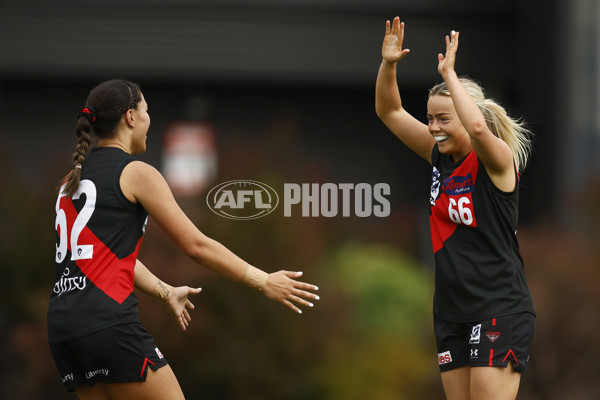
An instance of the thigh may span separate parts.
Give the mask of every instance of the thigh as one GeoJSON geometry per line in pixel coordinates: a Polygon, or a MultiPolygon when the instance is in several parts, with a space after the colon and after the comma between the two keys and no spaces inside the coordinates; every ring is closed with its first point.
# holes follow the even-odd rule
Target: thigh
{"type": "Polygon", "coordinates": [[[520,382],[521,374],[515,371],[511,363],[506,368],[502,367],[470,367],[470,386],[471,400],[512,400],[516,399],[520,382]]]}
{"type": "Polygon", "coordinates": [[[116,400],[182,400],[184,397],[178,381],[169,365],[160,368],[155,371],[151,369],[148,370],[145,382],[135,382],[106,384],[106,389],[111,399],[116,400]]]}
{"type": "Polygon", "coordinates": [[[112,400],[108,393],[104,384],[99,383],[93,386],[83,385],[75,389],[75,391],[79,399],[80,400],[112,400]]]}
{"type": "Polygon", "coordinates": [[[460,368],[454,369],[441,373],[441,377],[444,390],[447,400],[469,400],[470,392],[470,366],[465,366],[460,368]]]}

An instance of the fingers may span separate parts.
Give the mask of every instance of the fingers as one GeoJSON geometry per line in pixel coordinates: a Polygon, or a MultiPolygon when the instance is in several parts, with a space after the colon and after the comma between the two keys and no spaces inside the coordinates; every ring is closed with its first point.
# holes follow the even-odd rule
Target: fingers
{"type": "Polygon", "coordinates": [[[451,50],[457,51],[456,50],[458,46],[458,42],[459,32],[452,30],[450,34],[445,36],[446,48],[446,52],[448,52],[451,50]]]}
{"type": "Polygon", "coordinates": [[[291,302],[288,300],[282,300],[283,304],[287,306],[287,307],[291,309],[295,312],[299,314],[302,314],[302,310],[297,307],[291,302]]]}
{"type": "Polygon", "coordinates": [[[400,19],[397,15],[393,20],[392,24],[388,19],[386,22],[386,35],[394,35],[398,36],[400,34],[403,38],[404,22],[400,22],[400,19]]]}
{"type": "Polygon", "coordinates": [[[298,278],[303,275],[302,271],[291,272],[293,271],[281,271],[282,273],[293,280],[293,284],[294,288],[298,288],[306,290],[319,290],[318,286],[311,284],[303,282],[297,281],[296,278],[298,278]]]}
{"type": "Polygon", "coordinates": [[[187,300],[185,304],[185,307],[188,308],[193,309],[191,310],[195,309],[195,307],[191,301],[187,300]]]}
{"type": "Polygon", "coordinates": [[[317,295],[313,293],[304,291],[302,290],[295,289],[292,293],[293,295],[301,297],[308,299],[315,300],[320,300],[320,297],[317,295]]]}
{"type": "Polygon", "coordinates": [[[294,295],[290,295],[289,298],[296,303],[303,305],[307,307],[314,307],[314,304],[298,296],[294,295]]]}

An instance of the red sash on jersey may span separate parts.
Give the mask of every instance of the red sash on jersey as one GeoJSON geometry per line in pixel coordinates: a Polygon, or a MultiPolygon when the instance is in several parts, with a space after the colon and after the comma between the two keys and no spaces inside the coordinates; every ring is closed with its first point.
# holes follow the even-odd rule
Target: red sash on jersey
{"type": "MultiPolygon", "coordinates": [[[[133,290],[135,277],[134,270],[137,258],[141,245],[143,237],[138,240],[135,250],[125,258],[119,259],[86,225],[81,232],[78,239],[79,243],[93,245],[93,258],[89,259],[79,259],[75,261],[79,268],[92,283],[110,297],[120,304],[130,295],[133,290]]],[[[64,196],[60,198],[60,208],[63,209],[66,215],[68,233],[67,237],[71,238],[71,232],[78,213],[74,207],[72,199],[64,196]]],[[[70,240],[68,242],[68,250],[72,252],[70,240]]]]}
{"type": "Polygon", "coordinates": [[[433,251],[435,253],[444,247],[444,243],[454,232],[459,224],[471,227],[477,226],[473,205],[473,192],[479,166],[478,160],[474,151],[471,151],[464,160],[441,185],[439,197],[435,201],[435,205],[431,206],[430,222],[433,251]]]}

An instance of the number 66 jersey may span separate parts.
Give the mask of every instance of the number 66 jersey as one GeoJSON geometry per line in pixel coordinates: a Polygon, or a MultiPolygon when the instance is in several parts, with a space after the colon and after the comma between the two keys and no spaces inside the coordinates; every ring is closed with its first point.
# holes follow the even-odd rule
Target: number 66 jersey
{"type": "Polygon", "coordinates": [[[518,213],[518,175],[515,169],[517,183],[513,192],[504,192],[495,186],[482,163],[472,150],[462,161],[454,163],[451,155],[441,154],[435,144],[432,154],[433,169],[430,202],[430,225],[435,264],[434,316],[441,319],[456,322],[470,322],[522,312],[535,313],[532,298],[526,279],[516,236],[518,213]]]}
{"type": "Polygon", "coordinates": [[[130,202],[121,191],[119,181],[122,170],[134,157],[117,148],[103,147],[93,149],[86,158],[82,171],[79,189],[71,198],[65,196],[62,186],[56,204],[56,253],[55,257],[56,267],[55,283],[50,298],[48,313],[48,334],[50,342],[62,342],[80,337],[118,323],[139,321],[136,297],[134,291],[134,269],[145,229],[148,214],[141,205],[130,202]]]}

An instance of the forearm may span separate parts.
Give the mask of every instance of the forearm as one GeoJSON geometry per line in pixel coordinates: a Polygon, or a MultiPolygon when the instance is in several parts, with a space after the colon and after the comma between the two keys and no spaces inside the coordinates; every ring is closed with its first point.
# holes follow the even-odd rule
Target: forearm
{"type": "Polygon", "coordinates": [[[458,116],[462,124],[468,132],[470,136],[478,136],[487,127],[485,119],[481,111],[471,96],[467,91],[460,81],[455,71],[453,70],[446,72],[443,76],[443,78],[446,83],[451,94],[452,100],[458,116]]]}
{"type": "Polygon", "coordinates": [[[267,273],[259,269],[254,267],[236,255],[220,243],[201,234],[200,240],[195,246],[195,250],[189,254],[192,259],[198,263],[230,279],[244,283],[259,290],[263,289],[268,277],[267,273]]]}
{"type": "Polygon", "coordinates": [[[382,120],[390,113],[402,109],[402,104],[397,82],[396,69],[396,63],[390,63],[386,60],[382,60],[379,70],[376,82],[376,98],[375,105],[377,114],[382,120]]]}
{"type": "Polygon", "coordinates": [[[137,260],[134,270],[135,275],[134,282],[134,287],[142,292],[162,301],[165,302],[171,297],[173,290],[171,286],[163,282],[147,269],[141,261],[137,260]]]}

